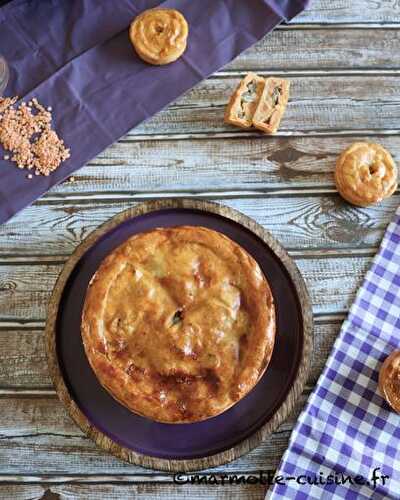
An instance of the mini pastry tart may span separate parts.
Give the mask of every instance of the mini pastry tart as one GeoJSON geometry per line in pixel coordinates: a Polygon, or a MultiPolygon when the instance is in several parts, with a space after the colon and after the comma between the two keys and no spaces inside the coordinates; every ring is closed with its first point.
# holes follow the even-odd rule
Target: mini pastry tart
{"type": "Polygon", "coordinates": [[[145,11],[133,20],[131,24],[129,33],[131,41],[136,51],[140,58],[149,63],[155,65],[163,65],[171,63],[177,60],[186,50],[189,27],[184,17],[178,10],[157,8],[145,11]]]}
{"type": "Polygon", "coordinates": [[[266,79],[264,88],[253,117],[252,122],[255,127],[266,133],[271,134],[276,133],[279,127],[283,115],[286,109],[289,97],[289,93],[290,83],[286,80],[272,77],[266,79]]]}
{"type": "Polygon", "coordinates": [[[358,142],[351,145],[341,154],[337,161],[335,173],[335,180],[337,188],[341,196],[350,203],[357,206],[365,207],[379,202],[386,198],[391,196],[397,187],[397,181],[398,173],[396,165],[390,153],[378,144],[362,142],[358,142]]]}
{"type": "Polygon", "coordinates": [[[395,351],[386,358],[380,370],[379,377],[379,389],[386,400],[393,410],[400,414],[400,351],[395,351]]]}
{"type": "Polygon", "coordinates": [[[248,128],[252,127],[252,119],[264,87],[265,81],[263,78],[254,73],[249,73],[239,84],[232,96],[225,112],[225,122],[237,126],[244,128],[248,128]]]}

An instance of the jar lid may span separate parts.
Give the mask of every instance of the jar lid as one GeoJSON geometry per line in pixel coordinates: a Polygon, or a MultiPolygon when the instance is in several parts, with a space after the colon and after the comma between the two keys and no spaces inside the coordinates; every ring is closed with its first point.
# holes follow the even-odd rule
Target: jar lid
{"type": "Polygon", "coordinates": [[[9,77],[9,71],[8,66],[4,58],[0,55],[0,95],[3,93],[7,85],[9,77]]]}

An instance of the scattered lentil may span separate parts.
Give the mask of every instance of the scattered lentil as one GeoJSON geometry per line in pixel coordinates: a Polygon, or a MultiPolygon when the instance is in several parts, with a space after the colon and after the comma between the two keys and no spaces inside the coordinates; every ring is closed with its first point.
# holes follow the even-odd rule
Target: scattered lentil
{"type": "MultiPolygon", "coordinates": [[[[11,159],[21,169],[35,170],[35,175],[42,175],[47,176],[58,168],[60,164],[70,156],[70,151],[52,128],[52,123],[51,107],[45,108],[33,97],[28,106],[23,102],[18,106],[13,106],[19,98],[0,98],[0,142],[4,148],[12,153],[11,159]]],[[[28,179],[33,177],[30,173],[28,179]]],[[[9,159],[8,155],[3,158],[9,159]]]]}
{"type": "Polygon", "coordinates": [[[15,104],[15,103],[18,99],[18,97],[14,97],[12,98],[0,98],[0,114],[4,112],[7,108],[15,104]]]}

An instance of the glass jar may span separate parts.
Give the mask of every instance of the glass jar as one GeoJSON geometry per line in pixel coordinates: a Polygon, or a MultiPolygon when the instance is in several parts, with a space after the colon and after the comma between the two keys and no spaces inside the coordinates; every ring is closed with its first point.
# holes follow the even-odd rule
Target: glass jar
{"type": "Polygon", "coordinates": [[[0,97],[3,93],[7,85],[9,77],[9,71],[8,66],[5,59],[0,54],[0,97]]]}

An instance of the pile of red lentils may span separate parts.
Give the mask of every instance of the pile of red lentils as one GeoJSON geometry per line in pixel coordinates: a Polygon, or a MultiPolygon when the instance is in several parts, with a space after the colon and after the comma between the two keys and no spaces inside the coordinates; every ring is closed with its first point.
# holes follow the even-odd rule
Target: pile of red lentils
{"type": "MultiPolygon", "coordinates": [[[[22,102],[16,106],[17,98],[0,98],[0,143],[9,154],[4,155],[4,159],[13,161],[21,169],[27,169],[37,175],[47,176],[59,167],[61,163],[70,157],[70,150],[66,148],[63,141],[52,128],[52,122],[51,107],[45,108],[34,98],[27,103],[22,102]]],[[[30,173],[26,176],[30,179],[34,176],[30,173]]]]}

